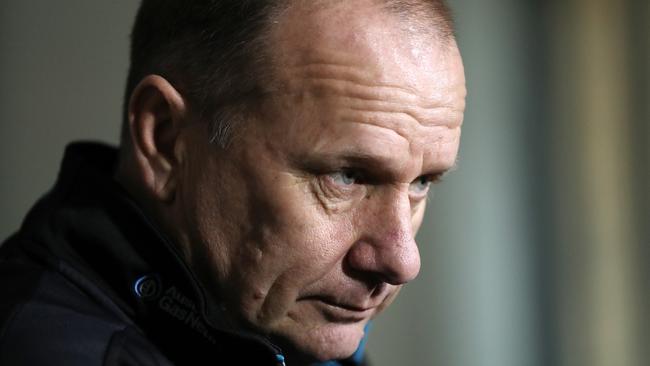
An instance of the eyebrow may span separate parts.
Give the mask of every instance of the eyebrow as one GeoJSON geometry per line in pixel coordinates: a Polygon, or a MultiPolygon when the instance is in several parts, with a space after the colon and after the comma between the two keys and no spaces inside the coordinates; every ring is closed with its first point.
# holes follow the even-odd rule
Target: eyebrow
{"type": "Polygon", "coordinates": [[[446,176],[450,173],[458,169],[459,161],[459,157],[457,156],[454,162],[450,167],[439,171],[439,172],[433,174],[438,174],[438,179],[441,179],[446,176]]]}
{"type": "MultiPolygon", "coordinates": [[[[336,152],[320,153],[315,153],[310,156],[304,156],[300,159],[296,159],[295,163],[304,169],[316,173],[322,173],[332,169],[343,168],[349,167],[350,168],[361,169],[374,175],[397,176],[402,169],[395,167],[395,165],[388,156],[377,155],[354,149],[350,149],[336,152]]],[[[458,160],[457,158],[453,165],[449,168],[439,169],[423,170],[421,175],[431,175],[439,179],[456,169],[458,160]]]]}

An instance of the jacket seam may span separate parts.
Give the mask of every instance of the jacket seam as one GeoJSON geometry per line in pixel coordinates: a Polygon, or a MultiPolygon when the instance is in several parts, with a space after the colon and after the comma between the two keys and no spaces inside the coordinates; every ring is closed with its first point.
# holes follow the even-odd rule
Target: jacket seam
{"type": "MultiPolygon", "coordinates": [[[[109,339],[104,354],[102,365],[105,366],[112,366],[107,362],[111,361],[108,358],[111,350],[116,348],[115,352],[119,352],[119,356],[123,352],[128,351],[125,347],[127,337],[128,337],[127,331],[130,329],[135,329],[131,326],[127,325],[121,329],[114,332],[109,339]],[[113,342],[116,337],[119,337],[119,343],[114,345],[113,342]]],[[[144,347],[139,349],[141,351],[145,351],[153,361],[156,366],[160,364],[157,360],[156,354],[152,352],[149,348],[144,347]]]]}
{"type": "Polygon", "coordinates": [[[119,347],[120,349],[124,349],[125,337],[123,333],[126,327],[119,330],[114,332],[109,339],[105,348],[104,353],[102,365],[104,366],[108,366],[110,351],[113,347],[119,347]],[[119,336],[118,344],[113,345],[114,340],[119,336]]]}

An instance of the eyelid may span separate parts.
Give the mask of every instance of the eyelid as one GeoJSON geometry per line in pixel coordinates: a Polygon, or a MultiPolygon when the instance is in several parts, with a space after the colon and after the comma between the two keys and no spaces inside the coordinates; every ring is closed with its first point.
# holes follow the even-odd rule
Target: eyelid
{"type": "Polygon", "coordinates": [[[431,178],[431,182],[432,184],[436,184],[440,183],[445,180],[448,175],[451,171],[452,170],[447,170],[445,171],[440,172],[429,174],[428,174],[431,178]]]}
{"type": "Polygon", "coordinates": [[[338,174],[348,174],[353,176],[356,184],[367,184],[369,180],[368,178],[368,174],[362,169],[351,167],[345,167],[341,168],[338,168],[327,174],[329,175],[338,174]]]}
{"type": "Polygon", "coordinates": [[[441,181],[445,173],[426,174],[422,175],[413,180],[409,185],[409,193],[412,194],[412,199],[419,201],[427,197],[431,190],[431,186],[441,181]],[[415,184],[419,184],[422,179],[426,181],[427,185],[421,190],[417,190],[413,188],[415,184]]]}
{"type": "Polygon", "coordinates": [[[424,178],[433,185],[442,181],[446,175],[447,172],[441,172],[443,173],[439,173],[425,174],[421,175],[412,181],[412,183],[414,183],[423,178],[424,178]]]}
{"type": "Polygon", "coordinates": [[[420,194],[421,192],[426,193],[433,182],[425,176],[421,176],[409,184],[409,191],[416,194],[420,194]],[[422,187],[419,186],[422,185],[422,187]],[[422,179],[425,178],[424,180],[422,179]]]}
{"type": "Polygon", "coordinates": [[[343,169],[341,170],[335,171],[331,173],[327,174],[327,177],[333,181],[338,185],[347,187],[354,184],[358,184],[358,179],[356,175],[352,172],[348,170],[343,169]],[[349,178],[351,181],[349,184],[344,181],[349,178]],[[338,182],[340,179],[341,183],[338,182]]]}
{"type": "Polygon", "coordinates": [[[319,174],[318,180],[320,184],[322,192],[331,199],[340,200],[349,200],[361,194],[365,189],[364,183],[361,180],[363,176],[354,169],[344,168],[336,169],[326,173],[319,174]],[[340,184],[339,182],[335,182],[334,176],[338,174],[353,174],[355,181],[350,184],[340,184]]]}

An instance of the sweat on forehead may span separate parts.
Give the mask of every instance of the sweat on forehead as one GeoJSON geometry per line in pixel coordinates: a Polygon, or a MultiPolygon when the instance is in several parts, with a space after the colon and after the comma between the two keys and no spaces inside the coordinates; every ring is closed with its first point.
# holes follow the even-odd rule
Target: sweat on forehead
{"type": "Polygon", "coordinates": [[[283,13],[299,10],[303,15],[307,15],[322,11],[327,11],[331,14],[344,13],[354,16],[390,15],[394,16],[401,21],[399,25],[402,30],[425,35],[436,36],[439,41],[446,42],[450,41],[454,38],[453,29],[453,20],[449,9],[444,0],[358,0],[354,1],[344,0],[293,0],[284,4],[283,13]]]}

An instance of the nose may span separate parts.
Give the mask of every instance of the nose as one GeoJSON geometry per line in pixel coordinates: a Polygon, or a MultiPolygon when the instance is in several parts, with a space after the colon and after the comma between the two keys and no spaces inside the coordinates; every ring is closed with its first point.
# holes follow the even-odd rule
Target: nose
{"type": "MultiPolygon", "coordinates": [[[[412,214],[408,192],[392,192],[392,194],[380,201],[378,196],[376,201],[368,203],[369,207],[359,220],[362,231],[358,241],[349,249],[346,260],[352,270],[372,275],[384,282],[394,285],[401,285],[414,279],[418,274],[420,267],[420,259],[419,252],[415,239],[412,214]]],[[[371,197],[370,201],[376,200],[371,197]]]]}

